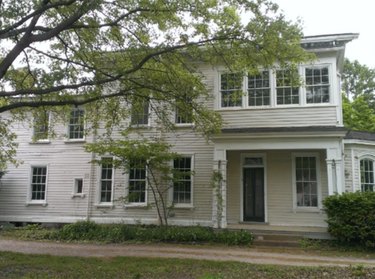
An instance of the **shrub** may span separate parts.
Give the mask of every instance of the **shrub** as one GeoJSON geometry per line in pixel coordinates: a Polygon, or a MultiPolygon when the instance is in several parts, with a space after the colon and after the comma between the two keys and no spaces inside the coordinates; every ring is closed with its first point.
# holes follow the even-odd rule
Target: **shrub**
{"type": "Polygon", "coordinates": [[[375,247],[375,192],[358,192],[354,193],[345,193],[341,195],[330,196],[325,199],[323,203],[328,217],[327,221],[328,225],[328,230],[332,236],[336,237],[338,241],[347,243],[363,245],[369,247],[375,247]]]}
{"type": "Polygon", "coordinates": [[[253,236],[250,232],[244,231],[238,231],[218,230],[216,231],[211,228],[197,226],[193,227],[181,227],[171,226],[167,227],[147,226],[139,226],[120,224],[109,224],[111,225],[98,224],[87,221],[66,225],[60,230],[55,232],[50,238],[68,241],[76,240],[83,241],[97,241],[113,243],[117,243],[134,240],[135,241],[158,242],[193,243],[220,243],[230,245],[247,245],[251,244],[253,240],[253,236]]]}

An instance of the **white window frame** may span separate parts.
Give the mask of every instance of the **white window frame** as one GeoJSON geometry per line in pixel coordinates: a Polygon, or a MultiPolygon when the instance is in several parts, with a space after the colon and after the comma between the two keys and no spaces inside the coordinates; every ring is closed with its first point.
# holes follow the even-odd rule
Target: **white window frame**
{"type": "Polygon", "coordinates": [[[84,108],[80,107],[75,107],[73,108],[72,108],[69,114],[69,118],[67,126],[67,132],[66,141],[69,142],[84,142],[86,139],[85,133],[86,129],[86,121],[84,120],[85,118],[85,114],[86,112],[84,108]],[[83,112],[83,137],[81,138],[70,138],[70,131],[71,123],[70,125],[71,113],[76,110],[82,110],[83,112]]]}
{"type": "Polygon", "coordinates": [[[292,153],[292,180],[293,202],[293,210],[296,211],[313,211],[311,212],[320,211],[322,208],[322,200],[321,179],[320,156],[321,155],[317,152],[301,152],[296,153],[292,153]],[[317,192],[317,206],[298,206],[297,203],[297,195],[296,172],[296,157],[315,157],[316,163],[316,172],[317,192]]]}
{"type": "MultiPolygon", "coordinates": [[[[147,100],[148,104],[148,111],[147,120],[147,124],[144,124],[132,123],[133,121],[133,104],[130,105],[130,117],[129,122],[131,127],[136,128],[143,128],[148,127],[150,126],[151,116],[150,118],[151,113],[151,109],[150,111],[151,105],[151,100],[147,100]]],[[[143,101],[145,101],[144,98],[143,101]]]]}
{"type": "MultiPolygon", "coordinates": [[[[228,74],[229,72],[222,69],[217,71],[217,79],[215,83],[216,101],[215,108],[220,111],[248,109],[255,110],[261,109],[292,108],[302,107],[331,106],[337,103],[337,101],[334,95],[334,78],[333,74],[334,66],[330,61],[324,59],[321,62],[313,64],[306,64],[298,66],[297,70],[302,82],[299,87],[299,102],[296,104],[277,104],[276,72],[283,69],[281,68],[269,69],[270,81],[270,105],[260,106],[249,106],[248,81],[248,75],[243,75],[242,85],[241,89],[244,93],[242,97],[242,106],[222,107],[221,104],[222,95],[221,92],[221,76],[224,74],[228,74]],[[324,67],[328,67],[329,87],[329,102],[321,103],[307,103],[306,96],[306,77],[305,72],[307,68],[321,68],[324,67]]],[[[260,73],[266,69],[259,69],[260,73]]]]}
{"type": "Polygon", "coordinates": [[[241,100],[241,105],[237,106],[234,106],[222,107],[222,94],[221,92],[226,90],[221,90],[221,79],[222,75],[229,74],[237,74],[237,73],[230,73],[226,71],[221,71],[219,72],[218,85],[218,108],[222,110],[235,110],[243,108],[245,103],[243,102],[248,99],[247,98],[245,99],[246,92],[245,89],[245,84],[243,79],[241,89],[243,93],[244,93],[241,100]]]}
{"type": "MultiPolygon", "coordinates": [[[[254,106],[250,106],[249,103],[249,98],[250,98],[249,94],[249,90],[255,89],[256,88],[252,88],[250,89],[248,85],[249,81],[249,74],[244,77],[245,79],[244,85],[246,90],[245,93],[246,94],[245,107],[253,109],[268,108],[272,106],[273,102],[273,82],[274,84],[273,78],[273,74],[271,70],[269,69],[260,69],[259,72],[260,74],[267,71],[269,76],[269,105],[254,106]]],[[[262,88],[258,88],[260,89],[264,89],[263,86],[262,88]]],[[[256,75],[251,75],[254,76],[256,75]]]]}
{"type": "MultiPolygon", "coordinates": [[[[101,186],[102,178],[102,165],[101,163],[98,167],[98,184],[97,182],[98,187],[97,190],[98,188],[97,194],[98,192],[97,198],[97,202],[96,206],[99,207],[113,207],[114,194],[115,186],[114,188],[115,178],[115,169],[112,163],[112,170],[111,189],[111,198],[109,202],[102,202],[101,199],[101,194],[102,184],[101,186]]],[[[101,159],[114,159],[113,156],[102,156],[101,159]]]]}
{"type": "MultiPolygon", "coordinates": [[[[190,203],[175,203],[174,200],[174,185],[173,181],[169,190],[169,203],[175,208],[181,208],[192,209],[194,205],[194,173],[195,167],[194,163],[195,155],[190,153],[179,153],[180,158],[190,158],[191,160],[191,167],[190,165],[191,171],[190,177],[191,179],[190,200],[190,203]]],[[[174,160],[172,160],[171,163],[172,169],[174,165],[174,160]]]]}
{"type": "Polygon", "coordinates": [[[375,191],[375,157],[371,155],[363,155],[365,156],[361,156],[358,160],[359,174],[359,191],[364,192],[362,188],[362,180],[361,165],[361,161],[364,160],[368,160],[372,161],[373,167],[373,180],[374,182],[373,191],[375,191]]]}
{"type": "Polygon", "coordinates": [[[307,106],[323,106],[332,105],[333,103],[333,73],[332,64],[328,63],[321,63],[319,64],[305,65],[301,66],[301,70],[300,75],[303,79],[304,83],[301,88],[302,90],[302,94],[301,98],[303,98],[302,103],[302,105],[307,106]],[[322,68],[327,66],[328,70],[329,88],[329,102],[319,103],[307,103],[307,95],[306,97],[307,92],[306,87],[307,87],[306,82],[306,77],[305,73],[307,68],[313,68],[311,69],[318,68],[322,68]]]}
{"type": "MultiPolygon", "coordinates": [[[[277,71],[281,71],[286,70],[282,68],[278,68],[271,71],[272,75],[273,83],[273,87],[271,91],[271,95],[273,95],[274,101],[274,106],[279,108],[296,107],[303,105],[304,94],[303,90],[303,86],[301,85],[298,86],[298,96],[299,98],[298,103],[292,104],[278,104],[277,101],[277,71]]],[[[301,74],[303,66],[299,66],[297,69],[297,72],[300,78],[304,78],[303,77],[301,74]]],[[[286,88],[292,88],[294,87],[289,86],[286,88]]]]}
{"type": "Polygon", "coordinates": [[[47,111],[48,116],[47,131],[47,138],[39,139],[36,138],[35,133],[36,132],[35,129],[36,125],[35,124],[35,117],[33,117],[32,130],[32,143],[50,143],[50,136],[51,130],[50,132],[51,124],[51,119],[52,115],[50,111],[47,111]]]}
{"type": "Polygon", "coordinates": [[[27,198],[26,205],[39,205],[46,206],[47,204],[48,186],[49,172],[49,168],[48,164],[32,164],[30,165],[29,174],[29,181],[28,185],[27,198]],[[33,169],[35,168],[46,168],[46,177],[44,199],[42,200],[33,200],[32,197],[32,189],[33,173],[33,169]]]}
{"type": "MultiPolygon", "coordinates": [[[[194,121],[182,123],[178,123],[177,121],[178,113],[178,108],[176,107],[174,111],[174,125],[177,127],[190,127],[194,125],[194,121]]],[[[192,109],[192,118],[194,113],[192,109]]]]}
{"type": "MultiPolygon", "coordinates": [[[[146,170],[145,179],[145,201],[143,202],[131,202],[127,201],[124,206],[125,207],[146,207],[148,203],[148,176],[149,174],[148,169],[146,164],[145,166],[145,172],[146,170]]],[[[125,174],[125,197],[127,197],[129,196],[130,180],[130,168],[125,174]]]]}
{"type": "Polygon", "coordinates": [[[77,177],[73,178],[73,185],[72,198],[79,197],[83,198],[85,197],[84,188],[84,178],[80,177],[77,177]],[[77,185],[78,180],[81,180],[82,182],[82,192],[80,193],[78,193],[78,183],[77,185]]]}

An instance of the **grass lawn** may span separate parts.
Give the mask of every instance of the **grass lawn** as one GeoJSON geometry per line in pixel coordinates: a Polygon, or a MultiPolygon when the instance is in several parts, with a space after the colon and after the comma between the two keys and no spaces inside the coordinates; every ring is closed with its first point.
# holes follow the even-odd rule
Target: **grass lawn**
{"type": "Polygon", "coordinates": [[[108,258],[93,258],[63,257],[40,255],[25,255],[16,253],[4,252],[0,252],[0,278],[148,278],[172,278],[176,279],[185,278],[217,279],[222,278],[312,278],[375,278],[375,269],[369,269],[359,266],[343,268],[337,267],[291,267],[258,265],[233,262],[221,262],[198,260],[192,260],[141,258],[120,257],[108,258]]]}

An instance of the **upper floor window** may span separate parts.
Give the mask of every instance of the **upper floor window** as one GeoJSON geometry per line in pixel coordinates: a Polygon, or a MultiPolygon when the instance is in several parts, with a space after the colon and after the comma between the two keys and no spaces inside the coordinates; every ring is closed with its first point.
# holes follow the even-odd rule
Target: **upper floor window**
{"type": "Polygon", "coordinates": [[[310,104],[313,103],[329,103],[330,99],[329,71],[327,66],[319,67],[310,67],[305,69],[306,94],[306,103],[310,104]]]}
{"type": "Polygon", "coordinates": [[[192,200],[192,157],[182,157],[174,160],[173,165],[174,170],[176,171],[175,174],[173,188],[173,204],[190,204],[192,200]]]}
{"type": "Polygon", "coordinates": [[[146,162],[143,160],[136,160],[131,162],[130,161],[129,174],[129,178],[128,183],[129,187],[128,194],[128,199],[129,203],[145,203],[146,201],[146,162]]]}
{"type": "Polygon", "coordinates": [[[270,85],[270,77],[269,72],[267,69],[266,71],[262,71],[257,75],[249,75],[248,78],[248,105],[251,106],[269,106],[270,104],[270,94],[271,90],[270,85]]]}
{"type": "Polygon", "coordinates": [[[34,116],[33,133],[33,139],[36,140],[47,140],[49,136],[49,118],[50,116],[48,111],[40,111],[34,116]]]}
{"type": "Polygon", "coordinates": [[[193,111],[191,98],[187,97],[189,96],[184,96],[181,100],[177,100],[176,102],[175,119],[175,123],[178,124],[191,124],[193,121],[193,111]]]}
{"type": "Polygon", "coordinates": [[[136,125],[134,126],[141,125],[147,125],[149,120],[149,102],[147,99],[143,98],[135,98],[132,104],[131,117],[131,125],[136,125]]]}
{"type": "Polygon", "coordinates": [[[293,73],[287,70],[277,70],[276,73],[276,93],[277,105],[282,105],[299,104],[299,87],[295,85],[296,83],[297,85],[298,81],[293,79],[298,76],[297,73],[293,73]]]}
{"type": "Polygon", "coordinates": [[[366,158],[367,159],[361,159],[360,162],[361,182],[361,191],[374,191],[374,161],[370,159],[366,158]]]}
{"type": "Polygon", "coordinates": [[[226,73],[221,75],[220,87],[221,101],[221,107],[241,107],[242,105],[242,86],[243,78],[242,74],[236,73],[226,73]]]}
{"type": "Polygon", "coordinates": [[[109,158],[102,158],[101,170],[100,185],[100,201],[101,203],[110,202],[112,201],[113,181],[113,167],[112,158],[108,157],[109,158]]]}
{"type": "Polygon", "coordinates": [[[74,108],[71,112],[68,127],[68,135],[69,139],[83,139],[84,137],[84,110],[81,108],[74,108]]]}
{"type": "Polygon", "coordinates": [[[320,65],[302,65],[297,69],[260,70],[257,74],[250,74],[246,76],[236,73],[222,73],[220,76],[218,107],[223,108],[228,108],[232,107],[241,108],[276,107],[328,104],[332,102],[332,93],[333,89],[332,85],[331,68],[330,64],[322,64],[320,65]]]}

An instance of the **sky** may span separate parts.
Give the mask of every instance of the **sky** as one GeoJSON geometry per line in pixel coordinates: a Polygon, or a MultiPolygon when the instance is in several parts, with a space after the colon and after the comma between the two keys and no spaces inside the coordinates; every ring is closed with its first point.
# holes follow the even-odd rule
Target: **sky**
{"type": "Polygon", "coordinates": [[[375,68],[375,0],[284,0],[272,0],[272,2],[277,3],[285,15],[287,19],[296,21],[299,17],[302,21],[303,32],[305,36],[314,35],[345,33],[359,33],[359,38],[347,44],[346,49],[345,56],[352,61],[357,60],[362,64],[364,64],[371,68],[375,68]]]}

